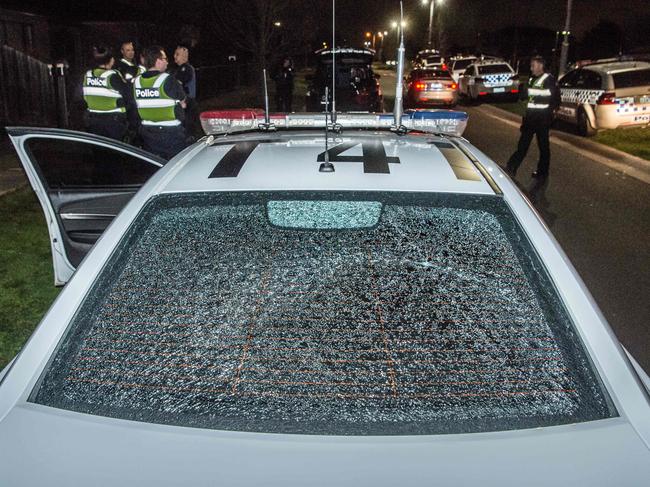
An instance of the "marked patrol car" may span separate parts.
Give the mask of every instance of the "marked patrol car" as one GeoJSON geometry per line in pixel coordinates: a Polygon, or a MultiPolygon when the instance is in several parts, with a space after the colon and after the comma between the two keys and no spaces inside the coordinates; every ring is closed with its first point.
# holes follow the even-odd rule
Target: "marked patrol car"
{"type": "Polygon", "coordinates": [[[468,118],[463,112],[407,110],[398,126],[388,114],[340,114],[332,125],[325,114],[285,114],[267,117],[254,110],[203,113],[206,136],[168,162],[113,140],[64,130],[9,127],[8,131],[47,217],[57,284],[68,282],[22,351],[0,375],[0,470],[5,485],[96,486],[133,485],[419,485],[546,486],[551,485],[644,486],[650,475],[650,380],[619,344],[582,281],[538,215],[501,168],[460,136],[468,118]]]}
{"type": "Polygon", "coordinates": [[[486,59],[470,64],[460,76],[458,80],[459,90],[459,94],[473,101],[492,96],[518,98],[518,76],[510,65],[506,62],[501,60],[486,59]]]}
{"type": "Polygon", "coordinates": [[[650,122],[650,62],[633,61],[609,61],[590,64],[568,72],[559,81],[561,96],[561,105],[558,111],[558,118],[576,125],[580,134],[585,136],[592,135],[599,129],[610,129],[633,126],[648,126],[650,122]]]}

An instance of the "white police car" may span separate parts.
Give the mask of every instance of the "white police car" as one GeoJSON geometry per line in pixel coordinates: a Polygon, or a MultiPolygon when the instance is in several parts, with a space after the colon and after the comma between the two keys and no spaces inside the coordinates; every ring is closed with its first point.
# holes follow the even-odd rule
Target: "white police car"
{"type": "Polygon", "coordinates": [[[570,71],[559,80],[561,96],[561,104],[558,110],[558,118],[576,125],[579,133],[585,136],[594,135],[598,129],[614,129],[619,127],[650,126],[650,63],[636,60],[605,60],[586,65],[570,71]]]}
{"type": "Polygon", "coordinates": [[[261,116],[252,110],[203,114],[204,126],[210,134],[162,167],[158,159],[114,141],[68,131],[18,128],[8,129],[46,213],[58,282],[67,284],[20,354],[3,374],[0,384],[0,475],[3,485],[418,485],[546,486],[551,485],[644,486],[650,473],[650,381],[619,344],[579,277],[533,208],[496,164],[459,136],[467,116],[458,112],[406,112],[399,133],[391,131],[392,115],[339,114],[340,133],[323,134],[324,116],[295,114],[270,117],[277,131],[257,131],[261,116]],[[107,160],[120,166],[119,176],[106,169],[107,160]]]}

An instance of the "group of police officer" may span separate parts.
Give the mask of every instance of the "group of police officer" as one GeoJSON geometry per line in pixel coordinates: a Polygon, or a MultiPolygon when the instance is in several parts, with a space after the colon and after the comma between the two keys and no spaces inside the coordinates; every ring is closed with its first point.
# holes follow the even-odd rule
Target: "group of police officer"
{"type": "Polygon", "coordinates": [[[111,50],[105,47],[97,47],[93,49],[94,66],[84,74],[83,95],[87,108],[86,127],[89,132],[123,141],[140,140],[144,149],[168,160],[183,149],[191,139],[191,133],[196,123],[196,78],[194,70],[188,61],[188,48],[180,44],[175,51],[176,75],[167,72],[168,59],[162,46],[151,46],[144,49],[140,57],[141,64],[136,62],[133,42],[123,42],[120,50],[122,57],[116,62],[111,50]]]}

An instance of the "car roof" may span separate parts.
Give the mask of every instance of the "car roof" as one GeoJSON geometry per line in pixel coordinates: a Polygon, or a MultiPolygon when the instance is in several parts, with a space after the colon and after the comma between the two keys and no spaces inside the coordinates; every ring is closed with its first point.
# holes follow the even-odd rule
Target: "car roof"
{"type": "Polygon", "coordinates": [[[332,174],[319,171],[325,149],[324,134],[314,131],[284,131],[272,133],[257,132],[214,138],[210,145],[205,144],[159,189],[159,193],[237,190],[378,190],[445,192],[494,195],[496,186],[484,176],[471,154],[466,155],[467,148],[451,138],[428,134],[398,135],[388,132],[346,130],[341,134],[329,135],[330,158],[336,169],[332,174]]]}
{"type": "Polygon", "coordinates": [[[615,61],[611,62],[590,64],[583,67],[585,69],[606,74],[613,74],[621,72],[637,70],[650,68],[650,63],[642,61],[615,61]]]}

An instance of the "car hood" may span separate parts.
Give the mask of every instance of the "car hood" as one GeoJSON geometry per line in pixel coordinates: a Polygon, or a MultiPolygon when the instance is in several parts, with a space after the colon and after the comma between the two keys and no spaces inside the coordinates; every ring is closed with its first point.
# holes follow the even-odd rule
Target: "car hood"
{"type": "Polygon", "coordinates": [[[505,432],[438,436],[346,437],[241,433],[156,425],[79,414],[31,404],[24,404],[13,409],[0,425],[0,469],[5,485],[43,485],[44,478],[50,486],[88,485],[100,486],[129,485],[268,485],[272,484],[293,485],[427,485],[435,481],[440,485],[520,486],[577,485],[602,486],[643,486],[650,474],[650,453],[629,423],[621,418],[572,425],[505,432]]]}

